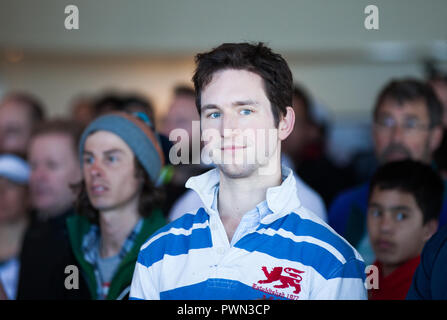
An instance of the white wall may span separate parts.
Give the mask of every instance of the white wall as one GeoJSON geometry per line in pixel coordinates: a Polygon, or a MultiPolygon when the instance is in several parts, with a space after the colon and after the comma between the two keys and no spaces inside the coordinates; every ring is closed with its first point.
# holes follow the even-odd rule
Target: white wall
{"type": "Polygon", "coordinates": [[[266,41],[274,50],[286,56],[296,80],[301,82],[322,102],[327,105],[336,122],[368,122],[371,108],[378,90],[392,77],[411,76],[423,76],[422,61],[426,58],[436,58],[445,68],[447,61],[447,0],[374,0],[300,0],[229,0],[225,1],[193,0],[44,0],[36,1],[14,0],[0,0],[0,92],[12,89],[28,90],[41,97],[52,115],[67,114],[69,101],[79,93],[97,93],[105,88],[132,89],[147,95],[156,103],[158,117],[163,114],[169,100],[172,87],[179,82],[189,82],[194,69],[193,57],[196,52],[209,49],[223,42],[236,41],[266,41]],[[69,4],[77,5],[80,12],[80,29],[69,31],[64,29],[64,7],[69,4]],[[373,3],[379,7],[379,30],[369,31],[364,28],[364,7],[373,3]]]}
{"type": "Polygon", "coordinates": [[[447,4],[445,0],[334,0],[173,0],[41,0],[37,1],[19,0],[1,0],[0,5],[0,40],[2,45],[21,47],[25,49],[85,52],[154,52],[189,53],[208,48],[225,41],[258,40],[266,41],[279,50],[293,53],[305,50],[362,49],[374,42],[397,41],[414,46],[431,46],[434,40],[445,40],[447,35],[445,15],[447,4]],[[378,5],[380,16],[380,31],[367,31],[364,27],[364,8],[370,4],[378,5]],[[80,17],[79,22],[80,30],[68,31],[64,29],[64,7],[69,4],[78,5],[80,17]]]}
{"type": "Polygon", "coordinates": [[[107,89],[129,90],[144,94],[152,99],[157,109],[158,115],[163,113],[170,97],[172,86],[178,83],[189,83],[192,76],[193,66],[193,59],[172,59],[168,58],[140,59],[95,57],[83,58],[75,57],[71,58],[55,56],[47,57],[35,57],[31,56],[18,63],[3,64],[2,69],[7,87],[17,89],[30,91],[43,99],[51,115],[64,115],[68,113],[71,100],[79,94],[97,94],[107,89]]]}

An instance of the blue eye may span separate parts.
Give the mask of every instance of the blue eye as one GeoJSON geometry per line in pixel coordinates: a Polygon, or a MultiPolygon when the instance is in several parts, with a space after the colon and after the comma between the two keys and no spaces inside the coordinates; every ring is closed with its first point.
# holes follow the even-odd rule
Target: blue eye
{"type": "Polygon", "coordinates": [[[83,161],[85,164],[92,164],[94,162],[93,157],[89,156],[84,156],[83,161]]]}
{"type": "Polygon", "coordinates": [[[109,155],[107,158],[108,162],[112,162],[110,163],[116,162],[118,158],[117,157],[113,155],[109,155]]]}
{"type": "Polygon", "coordinates": [[[405,219],[406,217],[405,213],[399,212],[396,214],[396,219],[397,221],[401,221],[405,219]]]}
{"type": "Polygon", "coordinates": [[[220,113],[218,112],[212,112],[214,113],[210,113],[207,117],[213,119],[219,118],[220,117],[220,113]]]}
{"type": "Polygon", "coordinates": [[[252,113],[252,110],[246,109],[244,109],[240,111],[240,114],[244,115],[248,115],[252,113]]]}
{"type": "Polygon", "coordinates": [[[379,209],[373,208],[375,209],[370,209],[369,212],[370,215],[374,217],[380,217],[381,215],[381,213],[379,209]]]}

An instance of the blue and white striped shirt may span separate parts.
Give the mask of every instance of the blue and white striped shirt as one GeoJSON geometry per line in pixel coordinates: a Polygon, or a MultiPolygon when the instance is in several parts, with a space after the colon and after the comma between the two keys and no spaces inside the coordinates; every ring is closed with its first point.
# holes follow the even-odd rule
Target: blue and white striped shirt
{"type": "Polygon", "coordinates": [[[130,295],[131,299],[279,299],[366,299],[365,278],[365,266],[361,257],[348,243],[313,213],[301,206],[297,195],[294,176],[290,169],[283,167],[283,181],[280,186],[269,188],[266,193],[266,200],[258,205],[255,209],[245,215],[250,218],[243,219],[235,234],[234,241],[230,244],[225,230],[216,208],[216,196],[219,183],[219,174],[216,168],[202,175],[188,179],[187,186],[197,191],[205,206],[194,213],[188,213],[159,230],[141,247],[132,282],[130,295]]]}

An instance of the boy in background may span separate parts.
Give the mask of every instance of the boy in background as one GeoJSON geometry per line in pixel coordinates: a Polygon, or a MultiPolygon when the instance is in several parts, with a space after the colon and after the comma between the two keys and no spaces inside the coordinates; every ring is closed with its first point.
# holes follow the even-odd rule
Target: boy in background
{"type": "Polygon", "coordinates": [[[420,261],[420,255],[425,244],[436,231],[438,226],[438,221],[443,199],[443,183],[440,177],[426,164],[410,160],[385,163],[375,174],[371,182],[367,219],[369,238],[376,257],[375,265],[379,271],[379,288],[369,290],[369,300],[397,300],[404,299],[410,287],[413,275],[420,261]]]}

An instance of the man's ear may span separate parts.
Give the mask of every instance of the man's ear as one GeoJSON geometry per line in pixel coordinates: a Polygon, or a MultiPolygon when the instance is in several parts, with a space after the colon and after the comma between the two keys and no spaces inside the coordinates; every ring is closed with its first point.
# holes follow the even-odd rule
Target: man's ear
{"type": "Polygon", "coordinates": [[[286,106],[286,114],[281,119],[278,126],[278,136],[281,141],[285,140],[290,134],[292,131],[294,127],[295,119],[295,115],[294,111],[292,107],[288,106],[287,108],[286,106]]]}
{"type": "Polygon", "coordinates": [[[430,149],[432,153],[440,146],[443,136],[443,132],[442,127],[443,126],[439,125],[431,129],[430,145],[430,149]]]}
{"type": "Polygon", "coordinates": [[[438,228],[438,220],[436,219],[431,219],[430,221],[426,222],[427,223],[423,226],[424,230],[424,240],[425,242],[429,240],[433,234],[435,234],[438,228]]]}

